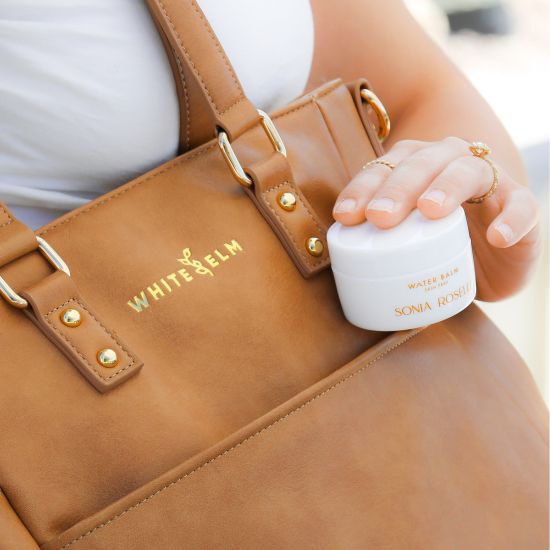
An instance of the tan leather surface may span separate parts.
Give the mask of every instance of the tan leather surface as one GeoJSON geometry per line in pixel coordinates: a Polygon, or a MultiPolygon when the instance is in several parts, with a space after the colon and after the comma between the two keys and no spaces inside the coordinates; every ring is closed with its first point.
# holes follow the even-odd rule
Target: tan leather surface
{"type": "Polygon", "coordinates": [[[180,120],[179,152],[183,153],[207,142],[215,137],[215,119],[207,97],[191,70],[189,64],[183,62],[180,55],[174,50],[163,29],[159,22],[155,20],[160,36],[163,41],[165,48],[173,73],[178,96],[180,120]]]}
{"type": "MultiPolygon", "coordinates": [[[[20,311],[0,302],[1,401],[0,430],[0,485],[20,518],[41,545],[81,522],[97,525],[90,517],[137,490],[146,493],[153,480],[190,459],[195,464],[200,454],[331,374],[385,336],[356,329],[343,319],[329,270],[306,281],[257,209],[230,175],[214,142],[165,165],[40,230],[69,264],[76,286],[147,364],[141,372],[107,394],[96,393],[73,366],[20,311]],[[139,313],[126,303],[143,290],[150,304],[139,313]],[[163,279],[173,287],[155,300],[148,290],[163,279]],[[184,268],[191,281],[177,274],[178,287],[168,276],[184,268]],[[241,250],[225,248],[235,239],[241,250]]],[[[435,548],[451,539],[442,530],[452,528],[433,510],[481,510],[491,520],[484,532],[475,514],[455,516],[485,543],[492,535],[495,523],[508,525],[510,541],[523,535],[540,541],[546,486],[542,468],[547,453],[532,430],[544,433],[545,410],[525,366],[485,318],[470,313],[422,332],[421,345],[395,357],[391,351],[378,370],[381,381],[363,388],[359,402],[351,397],[330,406],[322,422],[305,422],[297,432],[264,449],[268,456],[242,458],[242,477],[220,476],[232,485],[220,484],[237,515],[231,519],[211,486],[193,488],[181,505],[152,506],[154,523],[117,523],[108,542],[112,547],[133,548],[135,534],[148,541],[143,531],[157,534],[168,549],[203,536],[226,536],[228,524],[235,523],[234,536],[262,537],[273,546],[299,536],[293,516],[308,537],[316,537],[326,509],[339,505],[343,523],[326,526],[328,541],[334,541],[353,520],[358,522],[343,540],[360,548],[364,539],[391,531],[384,519],[406,539],[418,535],[409,517],[389,513],[392,495],[407,495],[407,510],[430,509],[423,532],[435,548]],[[436,464],[442,477],[450,457],[457,453],[464,470],[460,478],[453,461],[449,481],[428,482],[426,469],[436,464]],[[401,411],[374,440],[357,431],[361,425],[370,426],[395,410],[401,411]],[[389,435],[406,446],[385,462],[375,452],[389,435]],[[354,513],[358,498],[363,499],[377,522],[364,525],[354,513]],[[319,494],[312,492],[321,480],[332,481],[336,497],[317,501],[319,494]],[[325,471],[307,452],[314,441],[327,459],[325,471]],[[332,416],[350,440],[332,439],[336,428],[322,429],[332,416]],[[249,525],[238,511],[249,501],[256,511],[249,525]],[[187,518],[200,522],[200,512],[208,513],[208,528],[187,526],[187,518]],[[263,525],[279,516],[289,531],[263,525]],[[257,465],[259,476],[250,487],[248,465],[257,465]],[[385,479],[395,479],[391,494],[380,492],[385,479]],[[363,480],[358,456],[371,464],[363,480]],[[515,511],[500,501],[522,503],[515,511]],[[406,452],[422,443],[421,454],[406,452]],[[380,483],[372,494],[367,484],[380,483]],[[309,433],[305,448],[297,445],[309,433]],[[279,503],[274,516],[270,503],[279,503]],[[422,384],[414,385],[422,371],[422,384]],[[223,514],[212,514],[217,505],[223,514]],[[408,384],[396,384],[404,376],[408,384]]],[[[273,117],[289,151],[295,181],[325,224],[335,195],[356,167],[339,154],[345,143],[336,143],[327,126],[327,116],[337,117],[340,109],[334,103],[330,115],[320,112],[318,101],[308,98],[273,117]]],[[[18,290],[45,279],[52,270],[36,251],[0,269],[18,290]]],[[[256,127],[239,140],[239,153],[250,163],[272,151],[262,131],[256,127]]],[[[340,96],[342,85],[332,83],[321,97],[340,96]]],[[[374,154],[370,148],[359,155],[366,159],[374,154]]],[[[89,536],[81,544],[94,544],[89,536]]]]}
{"type": "MultiPolygon", "coordinates": [[[[141,372],[105,395],[95,391],[67,359],[20,311],[0,302],[1,400],[9,414],[0,415],[1,444],[9,447],[9,453],[0,453],[0,486],[37,541],[42,543],[234,432],[326,376],[380,339],[384,334],[366,332],[347,324],[341,312],[331,274],[328,269],[308,281],[303,278],[272,230],[228,170],[215,141],[170,162],[49,225],[39,232],[65,258],[79,292],[146,364],[141,372]],[[201,274],[182,262],[185,249],[214,275],[201,274]],[[126,303],[143,290],[150,304],[140,314],[126,303]],[[148,289],[164,288],[162,278],[173,288],[155,301],[148,289]],[[242,247],[233,254],[225,246],[234,240],[242,247]],[[177,272],[184,267],[193,280],[187,281],[177,272]],[[208,256],[219,264],[213,267],[204,259],[208,256]],[[180,286],[167,277],[175,273],[180,286]]],[[[316,102],[310,97],[273,117],[285,141],[294,170],[294,179],[312,206],[326,217],[330,210],[326,204],[347,181],[347,170],[316,102]],[[312,148],[321,153],[317,160],[311,157],[312,148]]],[[[0,269],[18,291],[44,280],[52,269],[36,251],[0,269]]],[[[273,152],[263,130],[256,127],[238,142],[244,161],[261,160],[273,152]]],[[[332,83],[323,94],[335,93],[343,84],[332,83]]],[[[365,159],[373,155],[371,148],[362,151],[365,159]]]]}
{"type": "Polygon", "coordinates": [[[137,373],[143,365],[142,361],[122,342],[120,337],[85,303],[72,279],[63,272],[56,271],[20,293],[28,302],[30,307],[24,310],[30,318],[57,347],[62,351],[97,390],[104,392],[115,387],[137,373]],[[118,364],[113,367],[104,367],[97,360],[98,352],[105,349],[113,350],[118,355],[118,364]],[[78,311],[81,317],[81,324],[76,327],[65,326],[60,317],[63,312],[70,308],[78,311]]]}
{"type": "Polygon", "coordinates": [[[511,353],[505,340],[474,305],[458,317],[421,331],[398,332],[333,374],[212,449],[187,462],[45,545],[44,550],[73,548],[87,550],[120,547],[141,550],[152,548],[333,549],[520,549],[541,550],[548,548],[547,518],[548,508],[545,412],[533,383],[526,380],[513,389],[512,380],[523,380],[521,360],[511,353]],[[489,340],[496,346],[465,361],[464,348],[478,349],[489,340]],[[463,347],[453,345],[459,337],[463,347]]]}
{"type": "Polygon", "coordinates": [[[3,204],[0,202],[0,266],[4,265],[38,248],[38,244],[33,232],[26,226],[13,217],[3,204]]]}
{"type": "Polygon", "coordinates": [[[223,49],[202,12],[194,0],[146,0],[154,19],[163,30],[179,60],[189,68],[188,76],[192,76],[199,85],[208,101],[216,125],[225,130],[232,141],[259,119],[255,108],[245,96],[240,83],[223,49]]]}
{"type": "Polygon", "coordinates": [[[329,265],[328,248],[326,244],[326,228],[294,181],[288,161],[281,153],[273,153],[270,157],[249,167],[248,172],[254,183],[253,187],[246,190],[289,252],[303,275],[308,277],[317,273],[329,265]],[[278,197],[285,192],[291,192],[296,199],[296,206],[294,211],[286,211],[279,206],[278,197]],[[306,242],[311,237],[319,238],[324,247],[321,255],[317,257],[313,256],[307,251],[306,242]]]}
{"type": "MultiPolygon", "coordinates": [[[[419,333],[388,335],[360,330],[343,319],[330,270],[305,280],[294,264],[287,249],[228,170],[215,141],[201,146],[51,223],[40,231],[71,267],[72,281],[101,318],[144,360],[146,368],[108,393],[95,392],[69,359],[25,314],[0,300],[0,487],[7,500],[0,507],[0,541],[19,541],[23,524],[43,550],[66,548],[547,548],[547,411],[525,366],[495,327],[475,307],[419,333]]],[[[353,88],[335,80],[272,116],[286,146],[292,179],[322,224],[331,224],[331,208],[337,194],[361,165],[380,152],[371,127],[354,106],[353,88]]],[[[246,117],[252,112],[239,100],[230,69],[190,2],[164,2],[186,8],[176,15],[191,40],[192,57],[217,69],[206,69],[202,83],[225,93],[213,99],[211,119],[232,104],[245,107],[233,146],[244,167],[272,164],[273,148],[259,126],[246,117]]],[[[49,296],[39,292],[51,279],[51,268],[35,250],[0,268],[0,273],[18,290],[46,301],[36,307],[43,313],[49,296]]],[[[178,55],[183,55],[174,33],[169,40],[178,55]]],[[[302,217],[292,231],[303,231],[302,217]]]]}
{"type": "Polygon", "coordinates": [[[0,548],[7,550],[38,550],[39,547],[15,513],[11,507],[4,494],[0,491],[0,548]]]}

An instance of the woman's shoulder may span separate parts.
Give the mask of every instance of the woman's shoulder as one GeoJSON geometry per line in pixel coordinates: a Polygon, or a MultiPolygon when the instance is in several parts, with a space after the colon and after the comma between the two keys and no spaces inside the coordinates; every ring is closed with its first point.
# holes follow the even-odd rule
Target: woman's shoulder
{"type": "MultiPolygon", "coordinates": [[[[0,150],[0,198],[12,206],[40,206],[70,210],[176,155],[179,135],[178,101],[172,71],[161,40],[144,0],[5,0],[0,5],[0,150]]],[[[200,4],[238,73],[247,94],[258,106],[268,110],[283,104],[302,92],[307,80],[313,54],[313,23],[309,0],[238,0],[231,2],[200,0],[200,4]]]]}
{"type": "Polygon", "coordinates": [[[109,182],[109,174],[144,170],[153,160],[176,153],[178,133],[178,108],[173,79],[163,47],[144,3],[133,0],[83,0],[68,8],[66,0],[6,0],[0,7],[0,71],[3,77],[0,92],[0,148],[11,156],[2,160],[2,172],[19,174],[24,160],[30,177],[32,171],[47,181],[49,174],[57,181],[51,185],[62,186],[65,178],[73,191],[80,174],[109,182]]]}

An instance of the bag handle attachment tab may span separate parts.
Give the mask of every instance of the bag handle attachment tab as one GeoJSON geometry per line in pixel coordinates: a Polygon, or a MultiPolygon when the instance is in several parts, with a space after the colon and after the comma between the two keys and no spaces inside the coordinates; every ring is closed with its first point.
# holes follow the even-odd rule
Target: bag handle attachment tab
{"type": "MultiPolygon", "coordinates": [[[[36,236],[36,240],[38,245],[38,249],[42,254],[55,269],[63,272],[70,277],[70,271],[67,265],[58,253],[42,237],[36,236]]],[[[13,289],[6,281],[5,279],[0,276],[0,295],[11,305],[19,309],[23,309],[28,307],[28,302],[16,292],[13,289]]]]}
{"type": "Polygon", "coordinates": [[[22,311],[71,362],[86,379],[99,391],[103,393],[117,386],[140,370],[144,364],[86,301],[82,298],[68,266],[60,254],[43,238],[35,235],[30,228],[13,217],[7,209],[0,203],[0,267],[7,264],[14,265],[20,259],[37,250],[56,270],[18,292],[0,275],[0,294],[10,306],[22,311]]]}

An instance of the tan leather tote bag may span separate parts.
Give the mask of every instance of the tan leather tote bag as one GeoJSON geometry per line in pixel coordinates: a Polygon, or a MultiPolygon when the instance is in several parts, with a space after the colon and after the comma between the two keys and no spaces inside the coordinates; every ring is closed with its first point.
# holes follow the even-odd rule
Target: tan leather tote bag
{"type": "Polygon", "coordinates": [[[474,305],[453,319],[422,329],[389,334],[364,331],[347,324],[339,307],[324,240],[336,194],[365,162],[382,153],[370,115],[382,109],[365,82],[331,82],[270,116],[258,112],[244,95],[234,71],[199,8],[190,0],[150,0],[150,6],[170,52],[180,92],[183,148],[186,153],[33,233],[2,208],[0,217],[0,349],[0,546],[1,550],[182,549],[547,549],[547,476],[546,409],[523,362],[498,331],[474,305]]]}

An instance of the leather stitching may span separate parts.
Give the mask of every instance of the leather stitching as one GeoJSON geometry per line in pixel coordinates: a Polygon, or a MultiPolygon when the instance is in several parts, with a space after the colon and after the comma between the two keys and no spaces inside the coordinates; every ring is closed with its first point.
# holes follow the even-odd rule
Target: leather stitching
{"type": "Polygon", "coordinates": [[[199,80],[200,81],[205,92],[206,93],[210,103],[216,112],[219,114],[219,110],[213,98],[210,93],[209,89],[206,84],[191,57],[188,50],[183,44],[181,38],[165,8],[164,4],[159,0],[158,3],[168,22],[171,28],[174,33],[176,40],[178,44],[181,48],[187,58],[199,80]]]}
{"type": "Polygon", "coordinates": [[[182,87],[186,117],[185,138],[185,149],[188,150],[190,145],[190,111],[189,98],[186,81],[184,74],[182,65],[179,56],[174,52],[182,87]]]}
{"type": "Polygon", "coordinates": [[[320,226],[311,212],[307,207],[301,196],[300,192],[294,184],[289,181],[286,181],[261,192],[264,197],[264,201],[279,221],[294,244],[298,254],[304,261],[308,265],[315,267],[322,265],[328,261],[328,257],[317,261],[312,261],[302,252],[301,247],[299,247],[292,231],[288,227],[278,212],[274,209],[267,196],[269,192],[288,185],[290,187],[296,192],[298,199],[303,207],[311,218],[322,235],[326,233],[320,226]]]}
{"type": "Polygon", "coordinates": [[[225,114],[232,109],[237,106],[244,101],[245,101],[248,99],[244,96],[242,96],[239,98],[230,105],[225,109],[218,114],[222,115],[225,114]]]}
{"type": "Polygon", "coordinates": [[[199,16],[204,26],[211,38],[214,43],[216,48],[222,57],[226,66],[230,73],[233,81],[239,90],[240,96],[244,100],[244,93],[241,85],[237,78],[236,74],[226,55],[221,46],[220,42],[214,34],[210,25],[204,16],[201,9],[198,6],[195,0],[192,0],[192,5],[195,11],[199,16]]]}
{"type": "MultiPolygon", "coordinates": [[[[244,99],[243,93],[241,88],[237,81],[233,71],[229,69],[235,82],[239,88],[240,92],[235,101],[225,110],[221,111],[212,96],[209,89],[200,72],[194,62],[188,50],[184,45],[178,32],[162,1],[158,0],[158,4],[162,11],[175,36],[176,41],[181,48],[198,78],[208,98],[210,103],[218,115],[222,115],[237,103],[244,99]]],[[[221,46],[216,42],[216,46],[220,52],[221,46]]],[[[224,54],[224,60],[227,65],[228,61],[224,54]]],[[[197,11],[198,9],[193,2],[193,6],[197,11]]],[[[212,31],[207,29],[212,36],[212,31]]]]}
{"type": "Polygon", "coordinates": [[[128,186],[122,188],[100,201],[74,213],[73,215],[69,215],[61,221],[44,230],[40,231],[38,235],[44,235],[51,231],[96,208],[103,205],[135,188],[151,180],[155,179],[161,175],[172,170],[178,166],[187,162],[208,152],[216,146],[218,142],[212,142],[200,150],[191,152],[180,157],[158,172],[153,173],[143,178],[139,178],[128,184],[128,186]]]}
{"type": "Polygon", "coordinates": [[[256,432],[248,436],[239,442],[198,466],[185,474],[174,480],[138,502],[114,516],[107,521],[97,526],[62,546],[57,550],[65,550],[72,545],[83,539],[88,537],[95,532],[109,525],[129,512],[139,507],[171,487],[179,483],[185,479],[223,457],[230,454],[234,450],[268,431],[278,424],[298,413],[318,399],[325,396],[331,391],[354,378],[388,354],[420,333],[426,327],[422,327],[407,333],[400,341],[385,349],[374,358],[366,363],[362,367],[339,380],[321,392],[315,395],[297,407],[256,432]]]}
{"type": "Polygon", "coordinates": [[[14,220],[7,209],[4,206],[0,205],[0,210],[4,212],[6,215],[8,219],[9,220],[5,222],[1,224],[0,223],[0,228],[4,227],[11,224],[14,220]]]}
{"type": "Polygon", "coordinates": [[[129,352],[121,344],[113,334],[93,315],[90,310],[76,298],[70,298],[62,304],[54,308],[45,315],[43,317],[47,322],[71,347],[84,361],[98,377],[106,381],[112,379],[133,366],[135,362],[135,360],[129,352]],[[113,374],[109,376],[103,376],[97,368],[92,364],[88,360],[84,355],[52,321],[49,317],[55,312],[69,304],[71,302],[75,302],[81,306],[88,314],[103,330],[126,354],[126,359],[131,361],[124,367],[113,374]]]}
{"type": "MultiPolygon", "coordinates": [[[[120,189],[114,192],[104,199],[100,201],[73,213],[69,213],[63,220],[37,233],[42,236],[86,213],[116,198],[117,198],[131,190],[172,170],[188,161],[190,161],[208,152],[217,146],[217,141],[213,141],[196,150],[191,151],[181,156],[162,169],[147,176],[140,178],[128,183],[120,189]]],[[[281,113],[272,117],[272,120],[279,120],[298,111],[314,104],[314,97],[323,97],[334,91],[341,85],[338,81],[334,86],[324,91],[316,96],[312,96],[308,101],[289,110],[281,113]]]]}
{"type": "Polygon", "coordinates": [[[315,224],[320,233],[325,233],[325,230],[321,226],[316,218],[309,208],[304,200],[303,194],[296,184],[290,181],[286,181],[282,183],[271,187],[264,191],[263,194],[264,194],[282,187],[287,184],[295,191],[297,195],[300,202],[303,206],[315,224]]]}

